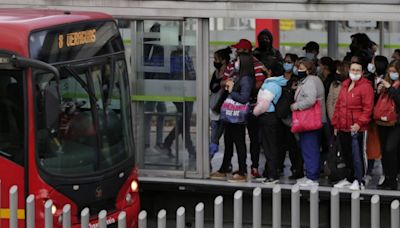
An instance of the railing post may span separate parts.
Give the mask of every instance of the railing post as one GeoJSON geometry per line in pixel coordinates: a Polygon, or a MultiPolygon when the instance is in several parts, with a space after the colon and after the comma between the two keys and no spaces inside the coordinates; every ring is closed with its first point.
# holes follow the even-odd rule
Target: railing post
{"type": "Polygon", "coordinates": [[[89,212],[90,214],[89,208],[85,207],[87,208],[84,208],[81,212],[81,228],[88,228],[89,226],[89,215],[90,217],[89,212]]]}
{"type": "Polygon", "coordinates": [[[185,208],[183,207],[179,207],[176,212],[176,228],[185,228],[185,208]]]}
{"type": "Polygon", "coordinates": [[[204,204],[202,203],[198,203],[195,208],[195,228],[204,228],[204,204]]]}
{"type": "Polygon", "coordinates": [[[261,223],[262,207],[262,203],[261,205],[262,199],[262,192],[261,188],[258,187],[253,190],[253,228],[261,228],[261,223]]]}
{"type": "Polygon", "coordinates": [[[235,192],[234,197],[234,228],[242,228],[242,202],[243,192],[240,190],[239,190],[235,192]]]}
{"type": "Polygon", "coordinates": [[[380,199],[379,195],[374,195],[371,199],[371,228],[380,228],[380,199]]]}
{"type": "Polygon", "coordinates": [[[98,220],[99,228],[106,228],[107,226],[106,222],[107,212],[106,210],[101,210],[98,215],[98,220]]]}
{"type": "Polygon", "coordinates": [[[339,192],[337,188],[333,188],[331,191],[331,219],[330,217],[331,228],[339,228],[340,226],[340,197],[339,192]]]}
{"type": "Polygon", "coordinates": [[[351,228],[360,228],[360,193],[358,192],[353,192],[351,196],[351,228]]]}
{"type": "Polygon", "coordinates": [[[398,200],[393,200],[391,204],[391,228],[396,228],[400,227],[400,221],[399,216],[400,218],[399,212],[399,208],[400,204],[398,200]]]}
{"type": "Polygon", "coordinates": [[[276,185],[273,189],[273,226],[271,227],[276,228],[281,228],[281,189],[280,185],[276,185]]]}
{"type": "Polygon", "coordinates": [[[157,225],[158,228],[166,228],[166,210],[163,209],[158,212],[157,225]]]}
{"type": "Polygon", "coordinates": [[[291,228],[300,228],[300,193],[299,184],[298,186],[297,184],[293,186],[291,192],[291,228]]]}
{"type": "Polygon", "coordinates": [[[28,196],[26,200],[26,227],[29,228],[35,228],[35,198],[33,194],[32,194],[28,196]]]}
{"type": "Polygon", "coordinates": [[[319,208],[318,204],[319,199],[318,186],[313,186],[310,191],[310,228],[318,228],[319,226],[319,208]]]}
{"type": "Polygon", "coordinates": [[[65,228],[70,228],[71,226],[71,206],[68,204],[63,207],[63,211],[62,218],[63,218],[62,223],[62,227],[65,228]]]}
{"type": "Polygon", "coordinates": [[[222,228],[223,226],[223,197],[221,196],[219,196],[215,198],[214,203],[214,228],[222,228]]]}
{"type": "Polygon", "coordinates": [[[118,218],[118,228],[126,228],[126,213],[127,212],[123,211],[119,213],[118,218]]]}
{"type": "Polygon", "coordinates": [[[147,228],[147,212],[143,210],[139,213],[138,220],[139,218],[138,224],[138,228],[147,228]]]}
{"type": "Polygon", "coordinates": [[[45,209],[45,228],[52,228],[53,226],[53,219],[52,208],[53,204],[52,200],[47,200],[45,203],[44,207],[45,209]]]}
{"type": "Polygon", "coordinates": [[[17,215],[18,207],[18,187],[15,185],[11,187],[9,191],[9,200],[10,208],[9,206],[10,212],[10,218],[9,225],[10,223],[10,228],[17,228],[18,226],[18,219],[17,215]]]}

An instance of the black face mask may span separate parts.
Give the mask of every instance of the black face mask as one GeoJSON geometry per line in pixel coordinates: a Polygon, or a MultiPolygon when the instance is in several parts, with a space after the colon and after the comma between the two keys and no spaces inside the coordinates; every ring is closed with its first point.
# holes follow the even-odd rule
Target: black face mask
{"type": "Polygon", "coordinates": [[[214,67],[219,70],[222,66],[223,64],[219,62],[214,62],[214,67]]]}
{"type": "Polygon", "coordinates": [[[297,77],[301,79],[306,77],[307,76],[307,72],[305,71],[298,71],[297,77]]]}
{"type": "Polygon", "coordinates": [[[341,74],[339,74],[335,73],[334,78],[335,76],[335,81],[341,82],[345,80],[344,79],[341,74]]]}

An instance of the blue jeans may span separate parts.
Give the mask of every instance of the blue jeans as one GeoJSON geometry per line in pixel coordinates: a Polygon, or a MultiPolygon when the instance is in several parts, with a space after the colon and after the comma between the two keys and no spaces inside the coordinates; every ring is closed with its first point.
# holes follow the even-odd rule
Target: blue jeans
{"type": "Polygon", "coordinates": [[[219,142],[224,130],[223,121],[219,120],[212,120],[211,123],[211,130],[210,143],[213,143],[219,145],[219,142]]]}
{"type": "Polygon", "coordinates": [[[306,170],[306,177],[309,179],[314,181],[319,179],[320,169],[320,161],[321,129],[317,130],[299,133],[300,139],[300,141],[299,141],[302,154],[306,170]]]}

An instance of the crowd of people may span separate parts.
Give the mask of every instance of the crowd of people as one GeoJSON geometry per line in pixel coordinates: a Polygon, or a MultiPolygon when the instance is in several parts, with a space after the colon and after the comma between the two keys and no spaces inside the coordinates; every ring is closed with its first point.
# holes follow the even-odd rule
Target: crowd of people
{"type": "Polygon", "coordinates": [[[318,186],[321,173],[328,176],[334,187],[355,190],[363,189],[371,174],[375,159],[381,159],[383,173],[378,188],[396,190],[398,189],[400,126],[399,122],[400,96],[400,50],[395,50],[390,61],[384,56],[376,55],[377,45],[365,33],[358,33],[351,36],[350,50],[342,60],[334,60],[329,57],[318,58],[320,45],[312,40],[303,47],[303,58],[293,53],[286,53],[284,57],[272,45],[274,36],[267,30],[263,30],[257,37],[258,47],[254,49],[250,40],[243,39],[230,47],[216,51],[214,55],[214,64],[215,70],[210,81],[210,110],[211,128],[210,153],[211,157],[220,150],[219,143],[222,136],[224,141],[223,161],[217,172],[211,172],[210,179],[227,180],[231,182],[245,182],[248,175],[267,184],[277,184],[282,174],[287,151],[291,164],[291,179],[296,179],[299,186],[318,186]],[[246,128],[250,142],[251,167],[247,168],[246,159],[247,149],[246,140],[246,128]],[[235,146],[238,157],[238,170],[232,170],[231,162],[235,146]],[[264,171],[259,172],[259,162],[260,152],[264,153],[266,160],[264,171]],[[232,51],[236,56],[231,59],[232,51]]]}

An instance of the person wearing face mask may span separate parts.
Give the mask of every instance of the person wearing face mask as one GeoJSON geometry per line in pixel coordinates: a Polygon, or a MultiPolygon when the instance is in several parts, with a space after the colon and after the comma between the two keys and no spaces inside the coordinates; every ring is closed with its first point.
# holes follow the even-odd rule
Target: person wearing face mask
{"type": "Polygon", "coordinates": [[[346,166],[350,168],[350,171],[347,177],[343,180],[334,185],[334,187],[343,188],[348,188],[351,190],[359,190],[363,188],[365,171],[365,164],[363,152],[364,144],[364,133],[368,128],[371,117],[374,101],[373,89],[369,80],[362,76],[367,72],[367,63],[360,61],[351,63],[349,73],[349,78],[343,81],[335,107],[333,116],[331,122],[334,128],[335,135],[337,135],[341,146],[342,154],[346,162],[346,166]],[[358,146],[354,147],[354,142],[356,146],[358,141],[358,146]]]}
{"type": "MultiPolygon", "coordinates": [[[[397,116],[397,120],[392,121],[390,122],[382,116],[380,120],[375,120],[378,126],[378,130],[381,143],[382,159],[382,166],[385,177],[385,179],[382,184],[378,185],[379,188],[395,190],[399,189],[398,188],[398,183],[397,176],[399,169],[400,153],[399,155],[400,137],[400,131],[399,118],[398,113],[397,116]]],[[[389,95],[390,99],[393,99],[395,105],[396,113],[400,112],[400,82],[399,78],[400,66],[400,61],[392,61],[389,65],[387,72],[388,73],[378,86],[378,92],[381,96],[385,96],[389,95]]]]}
{"type": "Polygon", "coordinates": [[[331,121],[332,119],[336,102],[338,98],[342,82],[348,78],[348,74],[350,65],[346,62],[339,62],[336,67],[336,71],[334,77],[334,81],[331,83],[327,99],[327,111],[328,117],[331,121]]]}
{"type": "MultiPolygon", "coordinates": [[[[240,39],[239,42],[231,46],[231,47],[236,49],[236,57],[242,53],[250,54],[253,60],[254,71],[254,75],[256,83],[251,93],[250,102],[252,107],[254,107],[257,101],[257,95],[260,88],[266,78],[268,74],[267,70],[263,63],[256,58],[252,53],[252,45],[250,41],[246,39],[240,39]]],[[[259,162],[260,146],[259,135],[258,122],[258,118],[251,114],[250,113],[248,120],[247,127],[248,133],[250,140],[250,152],[252,164],[251,167],[251,174],[253,178],[257,178],[261,177],[258,171],[259,162]]],[[[238,77],[238,72],[239,66],[236,58],[229,63],[224,72],[224,76],[220,86],[224,87],[226,82],[227,82],[233,78],[238,77]]]]}
{"type": "Polygon", "coordinates": [[[209,149],[210,157],[214,156],[214,154],[218,152],[219,145],[219,141],[223,133],[223,127],[222,123],[219,118],[219,110],[222,103],[219,99],[223,99],[225,89],[220,86],[221,79],[222,80],[225,69],[230,60],[231,49],[228,46],[227,48],[216,51],[214,55],[214,64],[215,70],[212,76],[209,87],[211,92],[210,99],[210,106],[212,103],[214,107],[209,107],[211,108],[210,112],[211,128],[210,144],[209,149]]]}
{"type": "MultiPolygon", "coordinates": [[[[305,110],[313,107],[318,100],[321,104],[321,118],[322,124],[326,123],[325,94],[323,83],[320,78],[316,76],[316,65],[310,60],[304,59],[299,61],[298,76],[298,86],[295,93],[295,101],[291,106],[291,111],[305,110]]],[[[320,162],[321,130],[323,128],[299,133],[299,142],[306,170],[306,178],[300,179],[298,181],[299,186],[314,186],[319,184],[318,181],[320,173],[320,162]]]]}
{"type": "Polygon", "coordinates": [[[304,57],[309,60],[313,61],[313,62],[317,67],[318,62],[319,46],[319,44],[318,43],[314,41],[309,41],[303,48],[304,52],[305,50],[305,55],[304,57]]]}
{"type": "Polygon", "coordinates": [[[274,63],[282,63],[283,59],[281,54],[278,49],[273,48],[273,38],[272,34],[268,29],[264,29],[258,34],[257,39],[259,47],[254,50],[253,55],[262,62],[265,66],[269,66],[274,63]]]}

